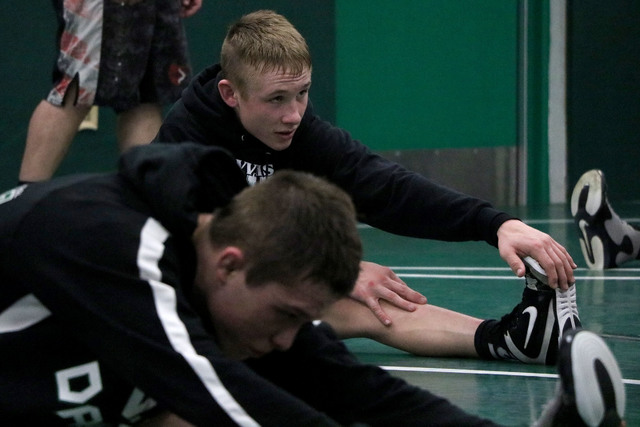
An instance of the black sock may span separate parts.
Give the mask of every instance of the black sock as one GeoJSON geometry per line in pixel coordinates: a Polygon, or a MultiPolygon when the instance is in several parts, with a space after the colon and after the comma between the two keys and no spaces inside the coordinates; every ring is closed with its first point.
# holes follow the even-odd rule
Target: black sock
{"type": "Polygon", "coordinates": [[[478,327],[475,333],[474,340],[474,346],[480,358],[489,360],[502,359],[511,359],[511,357],[501,354],[495,350],[499,347],[503,349],[506,347],[501,329],[499,327],[499,320],[492,319],[490,320],[484,320],[478,327]]]}

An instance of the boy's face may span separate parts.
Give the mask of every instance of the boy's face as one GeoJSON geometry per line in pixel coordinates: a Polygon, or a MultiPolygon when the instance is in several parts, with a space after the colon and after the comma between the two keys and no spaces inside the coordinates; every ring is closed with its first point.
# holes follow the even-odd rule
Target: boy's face
{"type": "Polygon", "coordinates": [[[337,299],[330,291],[330,287],[310,282],[302,282],[294,286],[287,286],[273,282],[258,286],[246,286],[244,270],[237,270],[229,275],[225,285],[217,288],[207,296],[207,305],[212,318],[218,344],[225,354],[234,359],[243,359],[262,356],[274,350],[286,351],[291,345],[300,328],[307,322],[320,318],[326,308],[337,299]]]}
{"type": "Polygon", "coordinates": [[[308,104],[308,92],[311,85],[311,70],[307,69],[300,74],[291,74],[276,70],[253,74],[243,94],[235,90],[233,99],[225,98],[225,102],[235,109],[244,128],[255,137],[269,147],[278,151],[286,149],[290,146],[293,136],[301,121],[308,104]]]}

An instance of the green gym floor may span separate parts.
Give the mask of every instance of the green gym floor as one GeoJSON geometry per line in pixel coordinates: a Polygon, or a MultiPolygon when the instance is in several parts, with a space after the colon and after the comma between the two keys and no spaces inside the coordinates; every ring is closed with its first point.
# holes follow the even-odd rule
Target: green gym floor
{"type": "MultiPolygon", "coordinates": [[[[520,299],[524,280],[516,278],[499,256],[496,249],[482,242],[448,243],[421,240],[396,236],[367,227],[361,227],[366,259],[391,267],[410,286],[426,295],[430,303],[482,318],[498,318],[511,311],[520,299]]],[[[348,347],[364,362],[383,366],[395,375],[447,398],[466,410],[508,425],[530,425],[539,415],[543,406],[553,394],[557,379],[555,367],[522,364],[514,362],[490,361],[471,359],[418,357],[367,339],[347,339],[348,347]]],[[[640,426],[640,303],[640,261],[629,262],[621,268],[602,271],[591,271],[585,268],[576,232],[567,205],[540,209],[518,209],[510,211],[529,224],[550,234],[568,249],[580,267],[576,272],[578,308],[584,328],[599,333],[605,340],[617,358],[624,378],[627,398],[626,417],[628,426],[640,426]]],[[[614,204],[615,211],[630,223],[640,223],[638,204],[614,204]]]]}

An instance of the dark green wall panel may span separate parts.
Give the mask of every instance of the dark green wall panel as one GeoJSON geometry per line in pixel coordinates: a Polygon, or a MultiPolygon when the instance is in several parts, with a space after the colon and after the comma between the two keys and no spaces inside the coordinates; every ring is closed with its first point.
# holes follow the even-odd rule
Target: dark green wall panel
{"type": "Polygon", "coordinates": [[[594,168],[602,169],[609,183],[610,197],[615,200],[640,200],[640,2],[636,0],[612,0],[605,2],[594,0],[570,1],[568,61],[569,65],[568,110],[568,173],[570,185],[569,192],[584,171],[594,168]]]}
{"type": "Polygon", "coordinates": [[[404,149],[516,146],[517,81],[517,2],[469,0],[444,1],[438,0],[336,0],[337,121],[372,148],[381,150],[404,149]]]}

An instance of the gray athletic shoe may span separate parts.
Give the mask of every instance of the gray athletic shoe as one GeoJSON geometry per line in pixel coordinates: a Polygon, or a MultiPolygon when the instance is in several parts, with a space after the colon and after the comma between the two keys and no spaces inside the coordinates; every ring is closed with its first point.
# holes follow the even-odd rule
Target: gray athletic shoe
{"type": "Polygon", "coordinates": [[[612,209],[607,199],[606,182],[602,171],[594,169],[586,172],[579,179],[573,190],[571,198],[571,213],[574,219],[578,232],[580,244],[585,261],[590,269],[599,270],[616,267],[627,261],[638,258],[640,254],[640,231],[621,219],[612,209]]]}

